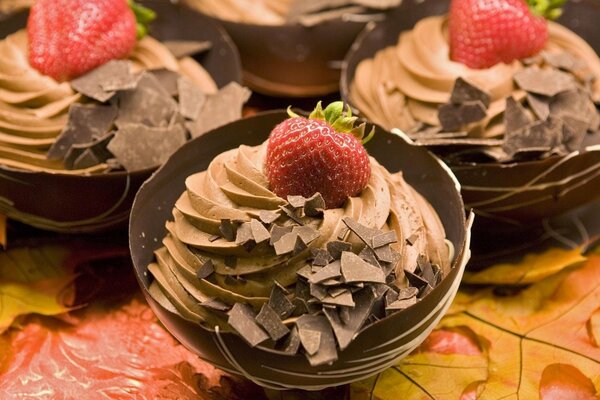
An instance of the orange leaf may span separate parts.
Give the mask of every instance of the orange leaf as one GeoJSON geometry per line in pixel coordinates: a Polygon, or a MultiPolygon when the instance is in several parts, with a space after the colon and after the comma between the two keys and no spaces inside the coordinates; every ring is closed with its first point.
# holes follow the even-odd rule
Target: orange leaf
{"type": "Polygon", "coordinates": [[[579,369],[571,365],[558,363],[552,364],[546,367],[543,372],[540,384],[540,398],[543,400],[560,400],[570,398],[574,398],[582,400],[597,400],[596,391],[593,384],[590,379],[583,375],[579,369]]]}

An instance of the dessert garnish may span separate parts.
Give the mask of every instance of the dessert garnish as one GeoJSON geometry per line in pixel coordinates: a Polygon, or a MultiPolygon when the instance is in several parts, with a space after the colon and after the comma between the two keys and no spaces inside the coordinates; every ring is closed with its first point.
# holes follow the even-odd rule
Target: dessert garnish
{"type": "Polygon", "coordinates": [[[365,124],[354,126],[357,119],[349,107],[344,113],[344,105],[341,101],[332,103],[323,109],[320,101],[308,118],[298,116],[288,109],[291,118],[284,121],[275,127],[269,136],[265,165],[265,172],[269,180],[271,190],[281,197],[297,195],[308,197],[319,191],[322,195],[328,208],[340,207],[346,199],[359,193],[366,185],[370,177],[370,165],[368,155],[362,144],[369,140],[374,131],[373,130],[364,138],[365,124]]]}
{"type": "Polygon", "coordinates": [[[147,32],[146,24],[154,20],[154,12],[131,1],[121,0],[37,0],[32,5],[27,25],[29,44],[29,63],[43,74],[50,76],[60,82],[69,80],[81,75],[111,60],[126,58],[134,48],[137,39],[143,37],[147,32]]]}
{"type": "Polygon", "coordinates": [[[448,26],[451,56],[452,60],[462,63],[471,68],[489,68],[501,62],[508,63],[535,55],[544,47],[548,38],[548,32],[545,18],[556,19],[561,13],[560,7],[567,0],[452,0],[448,16],[448,26]]]}

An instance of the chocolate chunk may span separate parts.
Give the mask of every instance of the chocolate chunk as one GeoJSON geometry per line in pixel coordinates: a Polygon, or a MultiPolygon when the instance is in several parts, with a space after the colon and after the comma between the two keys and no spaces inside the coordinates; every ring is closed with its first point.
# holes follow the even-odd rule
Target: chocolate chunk
{"type": "Polygon", "coordinates": [[[99,137],[109,131],[117,114],[117,109],[110,106],[104,106],[91,104],[87,105],[75,103],[69,107],[67,123],[60,134],[47,153],[47,159],[56,160],[63,158],[72,145],[92,142],[95,137],[99,137]]]}
{"type": "Polygon", "coordinates": [[[219,226],[219,230],[222,236],[227,240],[231,242],[235,240],[237,228],[239,226],[239,222],[233,221],[229,219],[221,219],[221,222],[219,226]]]}
{"type": "Polygon", "coordinates": [[[309,288],[311,296],[312,296],[320,301],[325,298],[328,294],[327,289],[325,286],[317,284],[311,283],[310,282],[309,288]]]}
{"type": "Polygon", "coordinates": [[[420,254],[417,258],[417,262],[422,278],[426,280],[431,286],[435,286],[435,278],[433,269],[431,264],[426,255],[420,254]]]}
{"type": "Polygon", "coordinates": [[[215,298],[211,298],[206,301],[200,303],[202,306],[213,309],[219,311],[228,311],[231,307],[227,304],[215,298]]]}
{"type": "Polygon", "coordinates": [[[265,210],[261,210],[259,213],[259,218],[262,222],[266,224],[270,224],[274,222],[279,218],[280,214],[276,212],[265,210]]]}
{"type": "Polygon", "coordinates": [[[398,300],[388,305],[386,305],[386,311],[389,310],[395,310],[393,311],[401,310],[405,309],[417,303],[417,301],[416,297],[410,297],[412,298],[398,300]]]}
{"type": "Polygon", "coordinates": [[[328,289],[328,295],[335,298],[336,297],[348,291],[348,289],[343,287],[334,287],[330,289],[328,289]]]}
{"type": "Polygon", "coordinates": [[[344,291],[340,293],[336,296],[329,294],[322,299],[321,298],[321,302],[325,305],[343,306],[348,307],[355,307],[355,302],[353,301],[352,294],[349,289],[345,289],[344,291]]]}
{"type": "Polygon", "coordinates": [[[304,207],[306,200],[307,199],[302,196],[287,196],[287,200],[290,206],[296,209],[304,207]]]}
{"type": "Polygon", "coordinates": [[[311,275],[307,282],[311,283],[320,283],[328,279],[341,277],[340,262],[337,260],[323,267],[317,272],[311,275]]]}
{"type": "Polygon", "coordinates": [[[243,339],[252,347],[256,346],[269,338],[267,334],[256,322],[254,313],[252,309],[249,305],[242,303],[236,303],[229,312],[228,321],[229,325],[238,332],[243,339]]]}
{"type": "Polygon", "coordinates": [[[300,346],[300,339],[297,327],[295,325],[291,330],[289,335],[287,336],[285,340],[281,346],[276,346],[276,348],[284,353],[292,355],[297,353],[300,346]]]}
{"type": "Polygon", "coordinates": [[[359,223],[351,217],[344,217],[342,220],[346,226],[364,242],[367,246],[371,246],[373,237],[376,235],[381,233],[381,231],[374,229],[369,228],[359,223]]]}
{"type": "MultiPolygon", "coordinates": [[[[592,125],[592,120],[598,117],[598,112],[591,99],[588,93],[580,89],[568,91],[556,95],[551,101],[550,106],[550,114],[555,117],[571,116],[588,122],[592,125]]],[[[591,130],[595,130],[597,127],[590,126],[591,130]]]]}
{"type": "Polygon", "coordinates": [[[299,336],[300,342],[308,355],[313,355],[319,350],[321,338],[321,332],[309,329],[298,329],[299,336]]]}
{"type": "Polygon", "coordinates": [[[263,304],[262,308],[256,318],[256,322],[264,328],[271,338],[272,340],[276,341],[284,336],[289,333],[289,329],[283,324],[279,317],[278,313],[271,308],[268,304],[263,304]]]}
{"type": "Polygon", "coordinates": [[[136,83],[136,79],[131,73],[129,61],[113,60],[104,64],[84,75],[75,79],[70,82],[72,88],[78,92],[86,96],[94,99],[100,102],[105,102],[115,95],[116,90],[122,90],[135,88],[136,83]]]}
{"type": "Polygon", "coordinates": [[[550,117],[547,121],[537,121],[524,129],[505,136],[505,142],[502,149],[509,155],[512,156],[520,152],[529,151],[549,151],[560,143],[562,136],[562,123],[559,119],[550,117]]]}
{"type": "Polygon", "coordinates": [[[238,226],[236,231],[235,238],[235,243],[240,245],[244,245],[250,241],[254,240],[252,233],[251,223],[247,222],[244,222],[238,226]]]}
{"type": "Polygon", "coordinates": [[[179,113],[184,117],[191,120],[195,120],[198,116],[206,100],[206,94],[188,78],[182,76],[178,79],[177,83],[179,99],[179,113]]]}
{"type": "Polygon", "coordinates": [[[559,52],[542,51],[541,54],[546,63],[556,68],[571,72],[577,71],[585,68],[586,66],[584,61],[580,59],[573,57],[570,53],[565,51],[559,52]]]}
{"type": "Polygon", "coordinates": [[[326,207],[325,202],[321,194],[317,192],[314,195],[307,199],[304,205],[304,214],[309,217],[321,217],[323,214],[326,207]]]}
{"type": "Polygon", "coordinates": [[[278,241],[285,235],[292,232],[292,227],[286,226],[282,226],[275,224],[271,227],[270,234],[271,236],[269,244],[272,246],[278,241]]]}
{"type": "Polygon", "coordinates": [[[296,322],[299,334],[302,338],[302,331],[316,331],[320,333],[320,340],[318,349],[313,355],[307,354],[307,358],[311,366],[317,366],[326,364],[330,364],[337,360],[337,354],[335,338],[327,319],[321,315],[308,315],[302,315],[296,322]]]}
{"type": "Polygon", "coordinates": [[[352,247],[352,245],[348,242],[336,241],[332,241],[327,243],[327,250],[333,259],[339,260],[342,254],[342,252],[347,251],[351,251],[352,247]]]}
{"type": "Polygon", "coordinates": [[[506,98],[506,103],[504,115],[504,121],[506,133],[509,135],[515,132],[525,128],[531,123],[531,119],[530,119],[522,105],[518,102],[511,96],[506,98]]]}
{"type": "Polygon", "coordinates": [[[389,245],[379,247],[375,249],[374,250],[376,258],[381,262],[390,263],[394,262],[395,258],[393,253],[389,245]]]}
{"type": "Polygon", "coordinates": [[[207,259],[196,271],[196,276],[200,279],[204,279],[206,278],[214,272],[214,267],[213,263],[211,259],[207,259]]]}
{"type": "Polygon", "coordinates": [[[514,74],[514,80],[520,88],[528,92],[540,95],[551,97],[562,92],[575,89],[576,83],[572,75],[560,71],[555,69],[547,68],[542,69],[536,66],[532,66],[518,71],[514,74]]]}
{"type": "Polygon", "coordinates": [[[147,71],[154,76],[163,88],[170,96],[175,97],[179,95],[178,88],[178,81],[181,76],[180,74],[171,70],[164,68],[159,69],[155,69],[147,71]]]}
{"type": "Polygon", "coordinates": [[[567,115],[560,117],[563,121],[563,137],[562,142],[565,147],[568,151],[575,151],[579,150],[584,139],[589,125],[587,121],[582,120],[578,118],[567,115]]]}
{"type": "Polygon", "coordinates": [[[413,232],[410,236],[405,239],[406,243],[411,246],[415,243],[419,236],[418,234],[419,233],[413,232]]]}
{"type": "Polygon", "coordinates": [[[426,286],[430,283],[426,280],[420,276],[406,269],[405,268],[404,272],[407,279],[410,285],[416,288],[420,291],[426,286]]]}
{"type": "Polygon", "coordinates": [[[393,289],[394,288],[389,287],[385,294],[385,298],[384,299],[386,306],[391,304],[397,300],[398,300],[398,292],[393,289]]]}
{"type": "Polygon", "coordinates": [[[289,218],[295,222],[300,225],[304,225],[304,223],[302,219],[297,215],[294,209],[287,205],[283,205],[285,206],[279,206],[279,207],[289,218]]]}
{"type": "Polygon", "coordinates": [[[315,266],[326,266],[329,262],[333,260],[333,259],[327,250],[323,249],[311,249],[313,259],[312,261],[312,265],[315,266]]]}
{"type": "Polygon", "coordinates": [[[400,289],[397,294],[397,299],[400,300],[408,299],[412,297],[416,297],[419,291],[416,287],[410,286],[409,287],[401,288],[400,289]]]}
{"type": "Polygon", "coordinates": [[[231,82],[214,94],[208,94],[201,110],[195,121],[185,125],[190,131],[192,137],[197,137],[209,131],[241,118],[241,112],[243,104],[247,101],[251,93],[247,88],[241,86],[235,82],[231,82]]]}
{"type": "Polygon", "coordinates": [[[74,169],[81,169],[88,168],[101,163],[102,161],[95,155],[93,151],[89,149],[85,149],[74,161],[72,167],[74,169]]]}
{"type": "Polygon", "coordinates": [[[368,263],[355,254],[350,252],[344,251],[341,256],[341,270],[344,281],[348,283],[353,282],[366,282],[385,283],[385,275],[381,269],[368,263]]]}
{"type": "Polygon", "coordinates": [[[364,324],[370,314],[374,304],[375,300],[372,292],[368,290],[363,290],[355,294],[354,298],[355,306],[352,308],[346,307],[342,307],[339,313],[335,310],[323,308],[323,311],[332,328],[338,343],[341,350],[344,350],[351,342],[364,324]]]}
{"type": "Polygon", "coordinates": [[[119,113],[116,123],[118,127],[130,123],[138,123],[154,127],[167,125],[172,120],[173,116],[178,110],[178,104],[163,87],[154,75],[144,71],[140,76],[137,86],[134,90],[120,92],[117,98],[119,106],[119,113]]]}
{"type": "Polygon", "coordinates": [[[386,283],[384,284],[373,284],[369,285],[370,288],[373,293],[373,294],[376,299],[380,299],[390,288],[390,286],[386,283]]]}
{"type": "Polygon", "coordinates": [[[291,253],[297,251],[295,250],[299,247],[298,242],[299,242],[306,247],[306,246],[302,241],[298,235],[298,234],[294,232],[284,234],[279,240],[277,240],[274,244],[275,253],[278,255],[282,255],[291,253]]]}
{"type": "Polygon", "coordinates": [[[527,101],[529,106],[533,111],[538,118],[538,119],[543,120],[547,119],[550,114],[550,104],[551,98],[545,96],[537,95],[528,92],[527,97],[527,101]]]}
{"type": "Polygon", "coordinates": [[[341,228],[339,233],[338,234],[337,238],[341,241],[345,241],[347,238],[347,236],[350,231],[348,227],[346,226],[345,226],[341,228]]]}
{"type": "Polygon", "coordinates": [[[392,243],[396,243],[397,241],[397,236],[395,231],[391,230],[377,235],[373,237],[372,242],[372,247],[376,249],[376,248],[384,246],[392,243]]]}
{"type": "Polygon", "coordinates": [[[438,118],[444,131],[456,131],[460,130],[467,125],[474,122],[481,121],[486,115],[486,109],[484,105],[481,101],[473,101],[469,102],[466,102],[459,105],[451,103],[445,104],[439,107],[438,112],[438,118]]]}
{"type": "Polygon", "coordinates": [[[261,243],[270,239],[271,237],[270,233],[261,222],[255,219],[250,220],[251,233],[256,243],[261,243]]]}
{"type": "Polygon", "coordinates": [[[309,265],[304,265],[303,267],[299,268],[296,272],[296,274],[308,280],[310,279],[314,272],[313,273],[313,268],[309,265]]]}
{"type": "Polygon", "coordinates": [[[311,242],[320,236],[320,232],[315,229],[309,226],[296,226],[298,227],[293,227],[292,232],[298,234],[298,235],[306,245],[310,244],[311,242]]]}
{"type": "Polygon", "coordinates": [[[198,54],[208,51],[212,48],[212,43],[209,41],[180,40],[179,40],[167,40],[162,42],[173,55],[177,59],[198,54]]]}
{"type": "Polygon", "coordinates": [[[120,127],[115,136],[110,142],[107,147],[123,167],[128,171],[134,171],[156,167],[164,163],[169,157],[174,152],[186,142],[186,133],[182,126],[178,125],[169,128],[151,127],[139,124],[127,124],[120,127]]]}
{"type": "Polygon", "coordinates": [[[276,282],[272,287],[269,299],[268,304],[277,314],[279,318],[284,319],[288,317],[293,312],[295,307],[293,303],[287,298],[285,289],[276,282]]]}
{"type": "Polygon", "coordinates": [[[365,246],[358,255],[359,257],[367,262],[372,265],[379,267],[381,267],[381,266],[373,249],[367,246],[365,246]]]}
{"type": "Polygon", "coordinates": [[[489,94],[475,86],[471,84],[462,78],[460,76],[455,82],[451,95],[450,102],[454,104],[461,104],[469,102],[480,101],[483,105],[486,110],[489,107],[491,99],[489,94]]]}

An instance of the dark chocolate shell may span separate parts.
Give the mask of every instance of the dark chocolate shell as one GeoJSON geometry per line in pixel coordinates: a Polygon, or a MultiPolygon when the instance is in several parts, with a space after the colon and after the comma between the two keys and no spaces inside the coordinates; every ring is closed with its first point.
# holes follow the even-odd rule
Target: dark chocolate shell
{"type": "Polygon", "coordinates": [[[243,144],[256,146],[266,140],[272,128],[288,116],[284,111],[273,111],[240,120],[210,132],[184,145],[142,186],[135,199],[130,219],[129,236],[131,253],[138,280],[149,303],[160,320],[169,331],[188,348],[205,360],[224,370],[243,375],[261,385],[273,388],[297,388],[316,390],[366,378],[392,365],[419,345],[435,326],[448,308],[457,291],[466,263],[471,255],[469,251],[471,218],[466,219],[456,180],[448,168],[425,148],[411,145],[400,136],[378,129],[374,137],[366,146],[369,153],[391,172],[402,170],[405,179],[431,203],[441,219],[447,236],[456,250],[451,271],[438,286],[415,305],[381,320],[365,328],[346,349],[338,353],[339,359],[332,364],[312,367],[303,355],[287,356],[251,347],[237,334],[212,331],[186,320],[157,303],[148,293],[151,277],[147,267],[166,232],[165,222],[170,219],[173,205],[185,187],[184,182],[188,175],[204,170],[216,155],[243,144]]]}
{"type": "MultiPolygon", "coordinates": [[[[98,231],[125,224],[127,220],[134,196],[141,183],[150,176],[154,169],[148,169],[130,172],[114,172],[85,176],[73,176],[59,173],[31,172],[0,165],[0,213],[30,225],[49,230],[69,233],[98,231]]],[[[211,75],[220,88],[232,81],[241,82],[241,68],[238,53],[225,31],[207,18],[178,5],[163,1],[147,1],[143,3],[156,11],[158,16],[152,24],[150,34],[160,40],[184,40],[211,41],[212,50],[200,55],[198,60],[211,75]]],[[[27,19],[27,12],[20,12],[4,17],[0,22],[0,38],[24,27],[27,19]]]]}
{"type": "MultiPolygon", "coordinates": [[[[468,209],[473,208],[478,217],[476,227],[487,222],[482,232],[520,230],[531,225],[536,225],[545,219],[559,215],[600,198],[600,134],[595,134],[584,151],[571,153],[563,156],[556,155],[540,160],[504,164],[496,163],[473,163],[450,166],[461,184],[464,202],[468,209]]],[[[357,66],[363,59],[370,58],[379,50],[396,43],[400,32],[411,29],[419,20],[427,16],[444,14],[448,11],[449,0],[405,0],[399,8],[389,15],[386,20],[376,25],[369,25],[358,37],[345,59],[340,85],[343,98],[352,105],[349,98],[350,88],[357,66]]],[[[596,22],[600,13],[600,3],[595,0],[582,0],[565,3],[563,15],[558,21],[582,37],[599,53],[600,49],[600,25],[596,22]]]]}

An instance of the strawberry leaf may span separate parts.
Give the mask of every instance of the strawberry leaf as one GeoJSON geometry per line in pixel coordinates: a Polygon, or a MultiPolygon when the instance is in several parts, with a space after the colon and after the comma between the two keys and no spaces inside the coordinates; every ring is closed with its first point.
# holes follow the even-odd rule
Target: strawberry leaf
{"type": "Polygon", "coordinates": [[[156,13],[152,10],[139,4],[132,0],[128,0],[128,3],[134,14],[137,22],[136,27],[136,33],[138,41],[148,34],[148,26],[152,21],[156,19],[156,13]]]}

